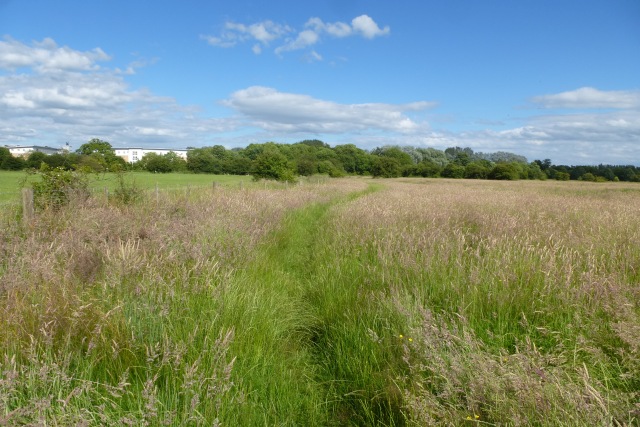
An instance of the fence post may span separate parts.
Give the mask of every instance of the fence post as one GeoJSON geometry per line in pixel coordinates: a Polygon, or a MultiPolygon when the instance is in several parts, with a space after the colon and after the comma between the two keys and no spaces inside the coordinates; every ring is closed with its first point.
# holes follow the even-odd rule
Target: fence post
{"type": "Polygon", "coordinates": [[[23,220],[25,224],[29,223],[33,220],[34,216],[34,194],[32,188],[23,188],[22,191],[23,213],[23,220]]]}
{"type": "Polygon", "coordinates": [[[106,186],[105,189],[105,193],[106,201],[108,204],[109,200],[109,190],[106,186]]]}
{"type": "Polygon", "coordinates": [[[217,182],[215,181],[213,181],[212,185],[212,189],[215,190],[216,190],[217,186],[217,182]]]}

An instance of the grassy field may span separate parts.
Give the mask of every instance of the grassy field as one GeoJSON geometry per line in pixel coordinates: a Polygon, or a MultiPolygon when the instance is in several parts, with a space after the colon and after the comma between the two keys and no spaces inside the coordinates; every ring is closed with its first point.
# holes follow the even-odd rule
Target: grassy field
{"type": "Polygon", "coordinates": [[[395,426],[504,425],[529,426],[639,425],[640,413],[640,186],[622,183],[598,184],[571,182],[505,182],[429,179],[371,180],[354,178],[307,182],[294,186],[232,185],[216,187],[204,182],[202,192],[163,192],[126,207],[96,196],[54,212],[40,212],[32,224],[25,224],[13,213],[3,216],[0,231],[0,425],[60,425],[395,426]]]}
{"type": "MultiPolygon", "coordinates": [[[[125,174],[125,182],[133,184],[142,189],[153,190],[157,187],[162,190],[170,190],[183,189],[187,187],[195,188],[205,188],[212,187],[214,182],[221,186],[236,186],[241,182],[247,185],[251,185],[251,176],[213,175],[180,173],[158,174],[146,172],[130,172],[125,174]]],[[[20,188],[25,184],[39,179],[36,175],[28,175],[24,172],[0,171],[0,205],[18,202],[20,195],[20,188]]],[[[89,174],[89,180],[90,188],[98,194],[106,189],[113,191],[118,185],[117,174],[89,174]]]]}

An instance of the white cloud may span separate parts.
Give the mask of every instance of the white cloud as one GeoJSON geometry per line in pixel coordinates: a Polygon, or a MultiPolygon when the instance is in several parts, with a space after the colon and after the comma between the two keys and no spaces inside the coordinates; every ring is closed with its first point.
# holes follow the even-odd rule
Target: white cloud
{"type": "Polygon", "coordinates": [[[297,34],[296,39],[288,43],[283,46],[278,47],[274,52],[279,55],[283,52],[302,49],[317,43],[319,39],[319,34],[312,30],[305,30],[297,34]]]}
{"type": "Polygon", "coordinates": [[[419,102],[399,105],[378,103],[356,104],[342,104],[314,98],[308,95],[280,92],[272,88],[258,86],[254,86],[233,93],[223,104],[239,112],[254,125],[266,130],[290,133],[309,132],[332,133],[367,131],[385,131],[405,133],[415,132],[426,129],[427,124],[417,122],[408,117],[405,112],[420,111],[434,106],[433,102],[419,102]]]}
{"type": "Polygon", "coordinates": [[[390,28],[386,25],[382,30],[374,20],[367,15],[362,15],[357,17],[352,20],[352,26],[355,31],[361,33],[365,37],[370,39],[374,38],[378,36],[386,35],[390,33],[390,28]]]}
{"type": "Polygon", "coordinates": [[[360,35],[366,38],[370,39],[391,33],[388,25],[381,29],[375,21],[367,15],[362,15],[352,19],[351,24],[343,22],[326,23],[317,17],[310,18],[305,24],[303,30],[296,30],[286,25],[275,23],[271,21],[265,21],[249,25],[232,22],[225,23],[223,32],[219,35],[201,35],[202,39],[213,46],[226,48],[233,47],[242,42],[253,40],[260,43],[254,45],[252,49],[254,53],[258,54],[262,52],[262,46],[267,46],[272,42],[282,39],[283,43],[273,51],[279,55],[284,52],[304,49],[321,41],[323,35],[328,35],[335,38],[342,38],[355,35],[360,35]]]}
{"type": "Polygon", "coordinates": [[[169,144],[174,147],[186,146],[198,140],[205,141],[211,134],[237,128],[236,119],[219,119],[200,117],[196,109],[180,105],[172,98],[156,96],[144,89],[135,90],[130,88],[124,78],[127,74],[118,69],[98,68],[94,62],[107,60],[108,56],[98,48],[88,52],[75,51],[68,47],[59,48],[53,40],[45,39],[45,41],[29,45],[12,40],[5,41],[0,47],[0,65],[9,71],[0,75],[0,145],[23,143],[54,145],[67,141],[78,145],[94,137],[101,137],[115,144],[139,144],[150,143],[154,145],[169,144]]]}
{"type": "MultiPolygon", "coordinates": [[[[239,43],[252,40],[266,46],[271,42],[284,36],[292,31],[287,25],[278,24],[268,20],[248,25],[243,24],[230,21],[225,23],[223,32],[219,36],[205,35],[199,36],[213,46],[227,48],[235,46],[239,43]]],[[[256,52],[255,44],[252,51],[256,52]]]]}
{"type": "Polygon", "coordinates": [[[589,109],[608,109],[610,108],[617,109],[640,108],[640,90],[620,91],[603,91],[590,87],[583,87],[576,90],[563,92],[562,93],[533,97],[533,102],[547,108],[589,109]]]}
{"type": "Polygon", "coordinates": [[[99,48],[84,52],[73,50],[66,46],[60,47],[50,38],[46,38],[39,42],[35,42],[30,46],[10,38],[6,38],[0,42],[0,69],[4,69],[13,70],[25,67],[34,68],[40,71],[81,70],[91,70],[98,69],[97,62],[110,60],[109,56],[99,48]]]}

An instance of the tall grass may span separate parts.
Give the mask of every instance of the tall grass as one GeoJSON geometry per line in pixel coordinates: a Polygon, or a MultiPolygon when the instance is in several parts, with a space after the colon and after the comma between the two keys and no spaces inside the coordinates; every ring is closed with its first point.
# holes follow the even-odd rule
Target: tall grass
{"type": "Polygon", "coordinates": [[[468,421],[504,425],[629,425],[638,423],[640,326],[638,267],[640,263],[640,194],[635,186],[601,188],[583,184],[527,183],[509,184],[460,181],[444,182],[426,181],[395,182],[385,191],[368,195],[337,211],[327,235],[339,243],[325,249],[336,253],[330,271],[342,271],[344,266],[355,270],[346,279],[359,289],[362,311],[351,317],[359,317],[372,312],[368,305],[376,305],[390,319],[400,314],[402,319],[384,328],[373,322],[367,327],[377,326],[375,341],[387,343],[398,337],[403,351],[400,359],[389,360],[388,369],[393,370],[407,423],[419,425],[452,425],[468,421]]]}
{"type": "Polygon", "coordinates": [[[73,202],[67,209],[40,213],[32,224],[24,225],[11,212],[3,217],[0,238],[0,425],[389,425],[637,425],[640,414],[640,287],[640,192],[635,185],[537,182],[515,183],[435,180],[386,180],[343,179],[292,186],[253,185],[155,194],[127,206],[99,197],[73,202]]]}

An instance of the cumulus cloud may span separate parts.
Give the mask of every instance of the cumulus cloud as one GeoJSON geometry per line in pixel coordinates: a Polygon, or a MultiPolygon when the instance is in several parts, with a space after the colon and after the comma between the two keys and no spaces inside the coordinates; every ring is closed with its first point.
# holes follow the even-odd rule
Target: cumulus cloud
{"type": "MultiPolygon", "coordinates": [[[[229,48],[246,41],[256,41],[265,46],[271,42],[282,37],[286,34],[290,33],[292,30],[289,26],[275,23],[269,20],[247,25],[230,21],[225,23],[223,32],[218,36],[206,35],[201,35],[201,38],[208,42],[210,45],[218,47],[229,48]]],[[[254,51],[256,50],[254,44],[254,51]]]]}
{"type": "Polygon", "coordinates": [[[366,15],[362,15],[357,17],[352,20],[352,26],[355,31],[361,33],[365,37],[370,39],[374,38],[378,36],[386,35],[390,33],[390,28],[386,25],[382,30],[373,19],[366,15]]]}
{"type": "Polygon", "coordinates": [[[590,87],[583,87],[572,91],[568,91],[556,94],[537,96],[532,99],[533,102],[547,108],[587,109],[619,109],[640,108],[640,90],[620,91],[603,91],[590,87]]]}
{"type": "Polygon", "coordinates": [[[335,38],[341,38],[358,35],[368,39],[390,34],[389,25],[382,28],[368,15],[360,15],[352,20],[351,23],[340,22],[326,23],[317,17],[310,18],[304,25],[302,29],[297,30],[287,25],[279,24],[269,21],[265,21],[248,25],[232,22],[225,23],[223,31],[218,35],[204,35],[200,37],[213,46],[227,48],[233,47],[240,43],[248,41],[259,42],[252,47],[253,52],[257,54],[262,53],[262,46],[266,46],[277,40],[282,40],[281,44],[275,48],[274,52],[279,55],[285,52],[304,49],[320,42],[325,35],[335,38]]]}
{"type": "Polygon", "coordinates": [[[180,105],[172,98],[157,96],[144,89],[132,90],[124,79],[127,74],[120,70],[97,67],[96,62],[110,59],[100,48],[85,52],[59,46],[51,39],[28,44],[8,39],[0,43],[0,68],[8,70],[5,74],[0,74],[0,145],[23,143],[55,145],[55,141],[69,141],[82,144],[96,135],[118,144],[151,142],[155,144],[169,143],[173,146],[184,146],[199,137],[237,127],[233,119],[214,119],[200,117],[194,108],[180,105]]]}
{"type": "Polygon", "coordinates": [[[102,61],[107,61],[111,59],[106,53],[99,48],[96,48],[90,51],[77,51],[65,46],[61,47],[56,44],[54,40],[46,38],[39,42],[35,42],[30,46],[10,38],[6,38],[0,42],[0,69],[14,70],[20,68],[33,68],[42,72],[47,71],[72,70],[94,70],[99,68],[96,63],[102,61]]]}
{"type": "Polygon", "coordinates": [[[315,98],[308,95],[282,92],[272,88],[257,86],[254,86],[234,92],[223,104],[242,114],[254,125],[269,131],[279,131],[293,133],[306,132],[335,133],[374,130],[407,133],[415,132],[427,127],[425,123],[416,122],[407,116],[405,112],[420,111],[434,106],[436,104],[424,101],[407,104],[368,103],[364,104],[343,104],[315,98]]]}

